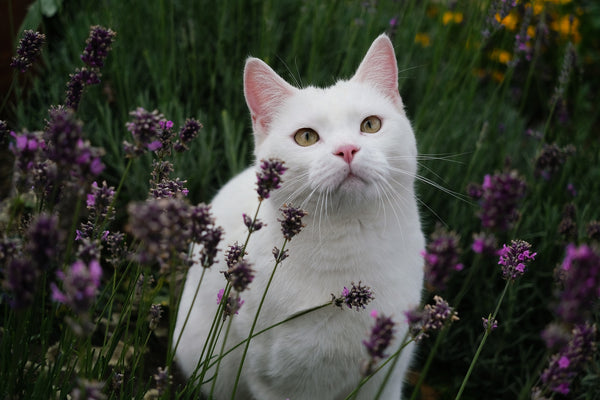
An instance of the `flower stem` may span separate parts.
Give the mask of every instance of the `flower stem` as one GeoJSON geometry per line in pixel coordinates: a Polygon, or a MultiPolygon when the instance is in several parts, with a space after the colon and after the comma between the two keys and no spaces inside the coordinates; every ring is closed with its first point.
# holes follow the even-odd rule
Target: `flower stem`
{"type": "MultiPolygon", "coordinates": [[[[454,400],[458,400],[460,399],[479,356],[489,335],[492,330],[492,325],[490,322],[486,327],[485,333],[473,358],[470,365],[468,370],[464,378],[457,394],[454,400]]],[[[489,319],[489,321],[494,321],[510,284],[513,281],[507,280],[503,291],[501,295],[498,300],[496,307],[493,313],[489,319]]]]}
{"type": "MultiPolygon", "coordinates": [[[[239,382],[243,366],[248,351],[249,345],[255,329],[258,319],[261,310],[268,291],[273,279],[275,273],[281,261],[278,260],[275,264],[264,291],[253,321],[248,337],[245,344],[244,350],[237,373],[231,397],[232,400],[235,399],[235,396],[239,382]]],[[[282,246],[281,253],[283,253],[289,239],[285,239],[282,246]]]]}

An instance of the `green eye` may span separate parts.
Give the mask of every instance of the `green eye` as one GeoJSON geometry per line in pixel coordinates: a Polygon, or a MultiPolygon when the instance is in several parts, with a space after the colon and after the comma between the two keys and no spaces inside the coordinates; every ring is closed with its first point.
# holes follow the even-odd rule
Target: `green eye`
{"type": "Polygon", "coordinates": [[[294,136],[294,139],[297,144],[304,147],[312,145],[318,141],[319,137],[318,133],[314,130],[310,128],[302,128],[297,131],[294,136]]]}
{"type": "Polygon", "coordinates": [[[362,121],[360,128],[362,132],[369,133],[375,133],[379,131],[381,127],[381,120],[376,116],[369,116],[362,121]]]}

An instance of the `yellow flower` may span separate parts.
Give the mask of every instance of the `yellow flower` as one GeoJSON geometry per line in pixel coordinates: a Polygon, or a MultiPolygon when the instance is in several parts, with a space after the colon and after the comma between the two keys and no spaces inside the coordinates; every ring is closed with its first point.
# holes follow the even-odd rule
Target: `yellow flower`
{"type": "Polygon", "coordinates": [[[444,25],[446,25],[452,22],[458,24],[462,23],[464,17],[462,12],[457,12],[445,11],[442,17],[442,21],[444,25]]]}
{"type": "Polygon", "coordinates": [[[515,14],[511,13],[501,19],[500,14],[495,14],[495,19],[509,30],[512,31],[516,30],[518,22],[518,19],[515,14]]]}
{"type": "Polygon", "coordinates": [[[508,64],[511,61],[512,57],[511,53],[505,50],[499,49],[494,49],[490,55],[490,59],[497,61],[504,64],[508,64]]]}
{"type": "Polygon", "coordinates": [[[430,46],[431,42],[430,37],[427,33],[417,33],[415,36],[414,42],[419,44],[423,47],[427,47],[430,46]]]}
{"type": "Polygon", "coordinates": [[[499,83],[503,82],[505,76],[503,72],[497,71],[492,71],[491,76],[493,80],[499,82],[499,83]]]}
{"type": "Polygon", "coordinates": [[[534,38],[536,33],[536,29],[535,27],[530,25],[530,26],[527,27],[527,34],[530,38],[534,38]]]}
{"type": "Polygon", "coordinates": [[[558,32],[560,35],[569,37],[576,43],[580,42],[581,38],[579,31],[579,25],[580,23],[578,18],[574,16],[570,15],[565,15],[552,22],[551,27],[554,31],[558,32]]]}

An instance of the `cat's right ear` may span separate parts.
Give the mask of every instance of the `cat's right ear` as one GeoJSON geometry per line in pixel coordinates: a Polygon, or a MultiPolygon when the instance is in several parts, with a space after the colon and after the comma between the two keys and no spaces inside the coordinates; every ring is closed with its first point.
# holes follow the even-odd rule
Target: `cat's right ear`
{"type": "Polygon", "coordinates": [[[284,80],[264,62],[259,59],[251,57],[247,59],[244,72],[244,90],[245,98],[251,114],[254,132],[258,139],[263,139],[267,134],[271,123],[279,108],[286,99],[293,95],[296,89],[284,80]]]}

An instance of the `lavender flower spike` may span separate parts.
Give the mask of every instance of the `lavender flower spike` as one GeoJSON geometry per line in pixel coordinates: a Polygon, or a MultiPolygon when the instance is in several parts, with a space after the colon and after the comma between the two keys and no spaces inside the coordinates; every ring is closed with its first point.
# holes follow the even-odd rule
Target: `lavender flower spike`
{"type": "Polygon", "coordinates": [[[52,283],[51,287],[52,293],[52,299],[69,306],[77,313],[84,313],[88,311],[94,300],[98,291],[102,270],[98,261],[93,260],[87,266],[83,261],[79,260],[74,263],[66,274],[61,271],[56,272],[58,279],[63,282],[63,291],[59,290],[56,284],[52,283]]]}
{"type": "Polygon", "coordinates": [[[266,160],[262,160],[260,166],[260,170],[257,174],[257,192],[260,199],[268,199],[271,191],[280,188],[281,180],[281,175],[288,169],[283,166],[284,162],[274,158],[266,160]]]}
{"type": "Polygon", "coordinates": [[[17,48],[17,55],[13,57],[10,66],[17,69],[21,72],[24,72],[29,69],[35,60],[40,54],[42,45],[45,41],[45,35],[31,30],[25,30],[17,48]]]}
{"type": "Polygon", "coordinates": [[[531,245],[523,240],[512,240],[509,247],[505,244],[501,250],[499,250],[499,260],[498,264],[502,266],[502,270],[503,278],[506,279],[514,280],[524,274],[528,263],[534,260],[537,253],[533,252],[530,252],[531,245]]]}
{"type": "Polygon", "coordinates": [[[367,304],[368,304],[375,298],[369,286],[362,286],[360,281],[356,286],[353,281],[351,284],[351,288],[344,287],[340,297],[335,297],[332,293],[332,300],[335,305],[341,308],[344,305],[351,309],[354,307],[356,311],[360,311],[360,309],[365,309],[367,304]]]}
{"type": "Polygon", "coordinates": [[[381,314],[380,316],[374,309],[371,315],[375,320],[375,325],[372,327],[369,339],[362,342],[365,347],[368,354],[369,358],[363,365],[361,369],[361,373],[366,376],[373,372],[373,368],[378,361],[386,357],[385,352],[394,338],[395,328],[394,330],[395,323],[391,318],[381,314]]]}
{"type": "Polygon", "coordinates": [[[283,235],[286,240],[290,240],[301,231],[301,229],[305,226],[302,222],[302,218],[307,215],[307,212],[299,208],[296,208],[291,205],[286,204],[280,209],[285,219],[277,219],[281,224],[283,235]]]}
{"type": "Polygon", "coordinates": [[[89,36],[86,42],[86,46],[81,57],[81,59],[84,63],[93,68],[100,68],[104,66],[104,60],[111,49],[111,45],[114,40],[116,33],[110,29],[107,29],[97,25],[91,27],[89,36]]]}

